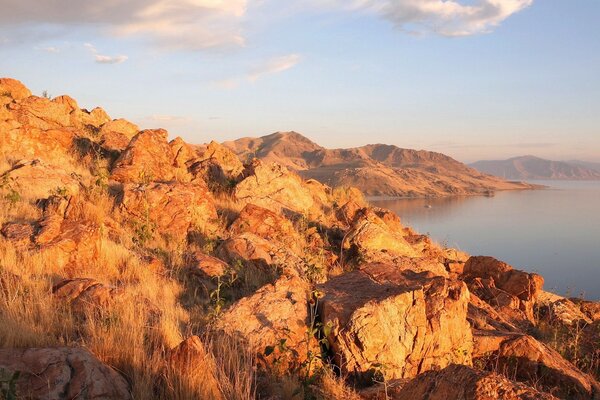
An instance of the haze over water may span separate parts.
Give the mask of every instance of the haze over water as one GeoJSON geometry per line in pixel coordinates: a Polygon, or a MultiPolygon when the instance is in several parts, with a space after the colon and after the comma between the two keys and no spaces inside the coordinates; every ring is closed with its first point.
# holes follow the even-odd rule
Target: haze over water
{"type": "Polygon", "coordinates": [[[457,197],[433,199],[411,199],[371,200],[372,204],[390,209],[399,214],[405,225],[411,226],[422,233],[428,233],[440,244],[458,248],[474,255],[491,255],[506,262],[517,268],[542,274],[545,279],[545,289],[564,295],[581,295],[590,300],[600,300],[600,181],[536,181],[551,188],[545,190],[506,192],[499,192],[493,197],[457,197]]]}

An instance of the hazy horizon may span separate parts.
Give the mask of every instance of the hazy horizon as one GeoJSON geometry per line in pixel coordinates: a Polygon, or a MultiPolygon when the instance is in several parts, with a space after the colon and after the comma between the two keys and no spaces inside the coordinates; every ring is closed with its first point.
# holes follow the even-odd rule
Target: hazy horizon
{"type": "Polygon", "coordinates": [[[247,136],[262,136],[278,131],[298,131],[326,148],[354,147],[376,142],[440,152],[464,162],[508,158],[527,154],[558,161],[575,159],[600,163],[600,48],[599,3],[587,0],[576,4],[554,0],[399,1],[383,0],[301,0],[288,7],[273,0],[235,0],[115,1],[99,4],[61,0],[45,5],[30,1],[0,0],[3,10],[0,20],[0,75],[20,79],[38,95],[45,91],[52,95],[70,94],[84,107],[102,106],[114,118],[126,118],[145,128],[162,127],[192,143],[231,140],[247,136]]]}

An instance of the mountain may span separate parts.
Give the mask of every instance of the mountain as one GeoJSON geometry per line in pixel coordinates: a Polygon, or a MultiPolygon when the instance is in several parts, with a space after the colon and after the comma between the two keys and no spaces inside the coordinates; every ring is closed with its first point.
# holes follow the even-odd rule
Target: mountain
{"type": "Polygon", "coordinates": [[[414,197],[481,194],[497,190],[528,189],[531,185],[518,182],[508,182],[499,178],[483,174],[443,154],[428,151],[405,149],[391,145],[373,144],[355,148],[343,149],[327,149],[296,132],[279,132],[257,138],[245,138],[223,143],[245,161],[255,158],[284,165],[306,178],[312,178],[332,186],[348,185],[357,187],[367,195],[398,196],[414,197]]]}
{"type": "Polygon", "coordinates": [[[494,160],[480,161],[470,164],[470,166],[484,173],[485,173],[508,179],[516,179],[520,180],[525,179],[586,180],[596,180],[600,179],[600,171],[575,162],[565,162],[548,160],[529,155],[527,156],[516,157],[505,160],[494,160]]]}
{"type": "Polygon", "coordinates": [[[567,160],[569,161],[564,161],[572,165],[576,165],[580,166],[597,171],[600,171],[600,162],[593,162],[578,160],[567,160]]]}

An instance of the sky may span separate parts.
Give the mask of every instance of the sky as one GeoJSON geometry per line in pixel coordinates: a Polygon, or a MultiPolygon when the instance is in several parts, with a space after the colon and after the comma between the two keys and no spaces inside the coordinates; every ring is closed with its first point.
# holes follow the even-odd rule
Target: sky
{"type": "Polygon", "coordinates": [[[180,136],[192,143],[230,140],[245,136],[260,136],[279,131],[297,131],[326,147],[335,148],[380,143],[442,152],[465,162],[530,154],[557,160],[579,159],[600,162],[600,0],[243,0],[43,0],[0,0],[0,75],[19,79],[38,95],[45,91],[54,96],[69,94],[84,108],[102,107],[114,118],[126,118],[145,128],[167,128],[171,137],[180,136]]]}

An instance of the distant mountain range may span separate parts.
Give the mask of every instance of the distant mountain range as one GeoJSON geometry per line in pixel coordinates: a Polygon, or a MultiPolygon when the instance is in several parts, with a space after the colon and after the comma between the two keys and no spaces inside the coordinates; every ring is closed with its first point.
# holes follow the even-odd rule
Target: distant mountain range
{"type": "Polygon", "coordinates": [[[357,187],[369,196],[385,196],[426,197],[454,195],[482,194],[498,190],[532,189],[532,185],[516,182],[511,182],[479,172],[441,153],[403,149],[392,145],[376,144],[346,149],[327,149],[296,132],[278,132],[273,134],[257,138],[245,138],[223,143],[245,161],[255,157],[267,161],[277,162],[297,172],[305,178],[313,178],[332,186],[345,185],[357,187]]]}
{"type": "Polygon", "coordinates": [[[490,160],[480,161],[470,164],[470,166],[484,173],[493,175],[507,179],[525,180],[532,179],[565,180],[600,180],[600,163],[595,163],[575,160],[571,161],[553,161],[527,155],[529,156],[524,156],[516,157],[505,160],[490,160]]]}

